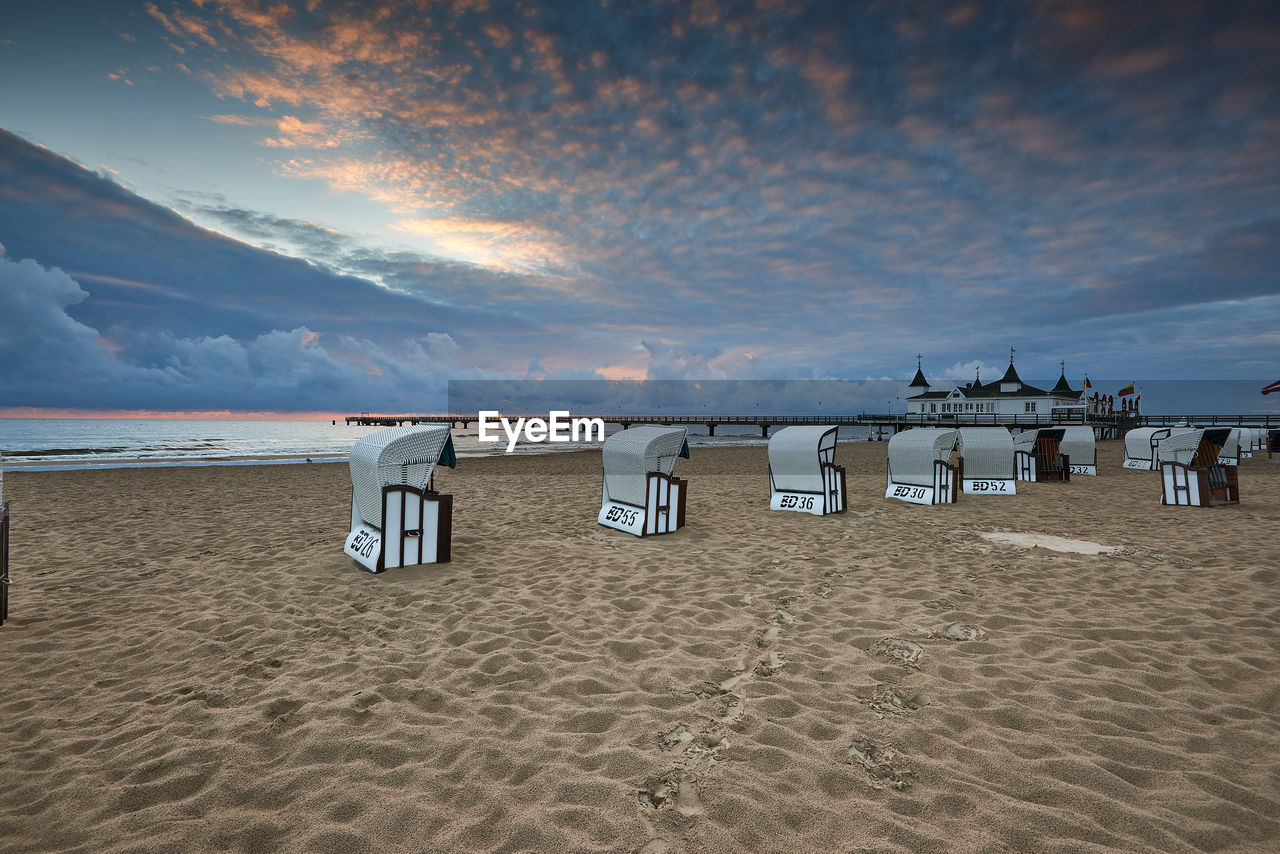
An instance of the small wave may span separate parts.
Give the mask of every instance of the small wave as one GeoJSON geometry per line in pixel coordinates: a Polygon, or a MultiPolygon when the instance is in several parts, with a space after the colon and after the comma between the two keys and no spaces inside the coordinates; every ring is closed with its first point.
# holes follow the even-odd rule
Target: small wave
{"type": "Polygon", "coordinates": [[[44,456],[97,455],[119,453],[127,450],[122,446],[103,448],[58,448],[27,450],[10,450],[0,451],[0,456],[9,457],[40,457],[44,456]]]}

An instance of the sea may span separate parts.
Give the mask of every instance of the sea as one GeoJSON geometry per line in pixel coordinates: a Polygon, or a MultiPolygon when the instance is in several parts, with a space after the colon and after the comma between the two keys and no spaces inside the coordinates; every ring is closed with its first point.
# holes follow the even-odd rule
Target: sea
{"type": "MultiPolygon", "coordinates": [[[[0,466],[11,470],[40,471],[128,467],[281,464],[345,461],[354,442],[381,427],[365,427],[321,421],[122,419],[42,419],[0,418],[0,466]]],[[[760,445],[766,441],[755,426],[718,425],[713,438],[702,425],[690,426],[690,446],[760,445]]],[[[465,429],[453,428],[454,447],[460,457],[505,454],[507,445],[480,444],[475,423],[465,429]]],[[[600,443],[520,443],[513,453],[546,453],[599,448],[600,443]]],[[[865,427],[859,435],[846,437],[842,429],[841,440],[865,438],[865,427]]],[[[611,423],[605,427],[609,435],[621,428],[611,423]]]]}

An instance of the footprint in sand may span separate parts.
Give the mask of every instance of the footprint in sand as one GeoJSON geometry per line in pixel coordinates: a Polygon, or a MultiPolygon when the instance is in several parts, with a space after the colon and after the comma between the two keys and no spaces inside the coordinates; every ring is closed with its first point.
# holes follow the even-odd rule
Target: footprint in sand
{"type": "Polygon", "coordinates": [[[684,724],[677,724],[674,728],[661,734],[659,738],[659,746],[665,750],[670,750],[681,748],[693,740],[694,736],[684,724]]]}
{"type": "Polygon", "coordinates": [[[895,765],[895,761],[898,757],[895,751],[891,748],[878,744],[868,737],[855,735],[846,751],[846,762],[863,766],[874,780],[886,782],[894,788],[900,790],[909,788],[910,782],[905,779],[911,772],[895,765]]]}
{"type": "Polygon", "coordinates": [[[979,627],[975,627],[967,624],[957,623],[953,623],[946,626],[940,633],[942,637],[955,641],[969,641],[978,640],[984,638],[987,634],[979,627]]]}
{"type": "Polygon", "coordinates": [[[717,717],[720,724],[733,724],[740,720],[745,712],[745,699],[739,687],[753,676],[744,659],[737,659],[731,669],[731,675],[717,684],[704,683],[703,687],[693,692],[700,701],[717,697],[723,702],[717,717]]]}
{"type": "Polygon", "coordinates": [[[785,662],[777,651],[770,651],[767,656],[763,659],[755,669],[755,674],[764,677],[768,677],[773,675],[779,671],[785,666],[785,662]]]}
{"type": "Polygon", "coordinates": [[[677,770],[647,781],[637,794],[638,801],[643,808],[657,810],[673,805],[678,812],[687,816],[695,815],[701,812],[701,803],[696,784],[696,779],[677,770]]]}
{"type": "Polygon", "coordinates": [[[724,724],[732,726],[740,721],[745,714],[745,698],[740,694],[728,694],[724,696],[725,702],[719,721],[724,724]]]}
{"type": "Polygon", "coordinates": [[[922,708],[924,704],[919,694],[904,689],[882,686],[874,699],[869,702],[869,708],[881,714],[889,714],[900,715],[916,711],[922,708]]]}
{"type": "Polygon", "coordinates": [[[920,659],[923,655],[924,650],[922,646],[914,642],[894,637],[883,639],[878,645],[878,651],[885,656],[908,666],[918,668],[920,659]]]}

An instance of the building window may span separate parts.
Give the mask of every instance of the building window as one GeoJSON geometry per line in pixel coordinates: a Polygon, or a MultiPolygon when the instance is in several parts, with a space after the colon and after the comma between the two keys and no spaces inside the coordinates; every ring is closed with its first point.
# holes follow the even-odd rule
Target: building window
{"type": "Polygon", "coordinates": [[[930,412],[932,413],[936,413],[937,409],[937,404],[935,403],[931,403],[930,406],[930,412]]]}
{"type": "Polygon", "coordinates": [[[1024,412],[1028,413],[1032,413],[1036,412],[1036,401],[1029,401],[1024,404],[1024,412]]]}
{"type": "Polygon", "coordinates": [[[990,401],[987,405],[987,412],[994,413],[995,409],[995,403],[990,401]]]}

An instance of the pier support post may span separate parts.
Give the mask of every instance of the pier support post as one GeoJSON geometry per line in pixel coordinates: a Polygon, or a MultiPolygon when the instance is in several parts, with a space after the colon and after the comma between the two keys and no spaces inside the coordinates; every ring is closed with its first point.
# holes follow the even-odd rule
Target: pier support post
{"type": "Polygon", "coordinates": [[[715,432],[715,423],[711,422],[707,422],[705,426],[708,428],[708,435],[714,438],[715,432]]]}

